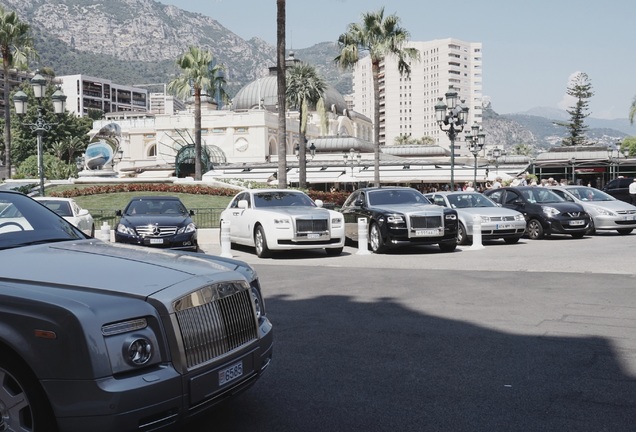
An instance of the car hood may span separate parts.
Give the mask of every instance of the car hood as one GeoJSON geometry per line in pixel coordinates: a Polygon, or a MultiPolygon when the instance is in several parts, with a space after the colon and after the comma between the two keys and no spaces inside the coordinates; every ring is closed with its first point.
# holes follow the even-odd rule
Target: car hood
{"type": "Polygon", "coordinates": [[[251,269],[239,261],[200,254],[177,253],[149,248],[102,242],[94,239],[44,244],[0,251],[0,261],[2,265],[0,272],[0,284],[4,281],[38,283],[54,286],[115,292],[134,296],[147,297],[170,286],[183,283],[189,279],[198,278],[192,282],[199,286],[219,280],[237,279],[236,273],[229,273],[239,269],[245,276],[251,269]]]}
{"type": "Polygon", "coordinates": [[[469,208],[456,208],[457,212],[461,214],[465,214],[487,216],[491,217],[500,216],[514,216],[520,213],[514,210],[501,207],[471,207],[469,208]]]}
{"type": "Polygon", "coordinates": [[[579,212],[584,211],[583,207],[579,204],[567,202],[555,202],[551,203],[536,203],[542,207],[551,207],[555,208],[561,212],[579,212]]]}
{"type": "Polygon", "coordinates": [[[121,218],[120,222],[132,226],[159,225],[164,226],[181,226],[190,222],[190,217],[181,215],[126,215],[121,218]]]}
{"type": "Polygon", "coordinates": [[[413,203],[411,204],[396,204],[373,206],[374,209],[380,210],[384,212],[403,213],[424,212],[434,214],[439,214],[444,212],[444,209],[442,207],[432,204],[427,204],[413,203]]]}
{"type": "Polygon", "coordinates": [[[581,202],[581,204],[585,209],[589,206],[598,207],[616,212],[621,211],[627,212],[636,211],[636,207],[623,201],[617,200],[615,201],[599,201],[581,202]]]}
{"type": "Polygon", "coordinates": [[[329,210],[322,208],[317,207],[301,206],[281,206],[279,207],[271,207],[257,208],[258,210],[275,213],[282,213],[297,217],[298,216],[306,216],[312,218],[318,218],[323,219],[329,217],[329,210]]]}

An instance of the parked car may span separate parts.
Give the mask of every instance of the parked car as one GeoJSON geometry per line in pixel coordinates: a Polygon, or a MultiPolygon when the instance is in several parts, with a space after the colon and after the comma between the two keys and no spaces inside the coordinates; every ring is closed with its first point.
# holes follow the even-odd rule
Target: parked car
{"type": "Polygon", "coordinates": [[[458,244],[463,245],[472,242],[474,223],[475,216],[480,218],[482,238],[491,240],[496,239],[501,239],[510,244],[518,242],[525,232],[526,224],[525,217],[518,211],[499,206],[483,194],[476,192],[434,192],[425,195],[429,200],[438,205],[456,210],[459,218],[458,233],[458,244]]]}
{"type": "Polygon", "coordinates": [[[568,202],[547,187],[526,186],[524,187],[507,187],[487,190],[483,193],[496,203],[506,207],[523,213],[527,221],[526,232],[530,239],[539,239],[552,234],[567,234],[575,238],[582,238],[590,228],[591,219],[581,205],[572,202],[568,202]]]}
{"type": "Polygon", "coordinates": [[[131,199],[123,211],[119,210],[115,213],[120,217],[115,229],[115,242],[145,246],[181,250],[198,251],[198,241],[197,228],[192,219],[193,211],[188,211],[179,198],[171,196],[139,196],[131,199]]]}
{"type": "Polygon", "coordinates": [[[363,188],[353,192],[347,199],[341,209],[345,219],[346,231],[347,238],[353,241],[358,241],[358,219],[366,218],[368,227],[368,239],[371,251],[375,253],[383,253],[389,248],[405,244],[437,244],[443,252],[453,252],[456,248],[457,242],[458,219],[456,210],[433,205],[424,195],[415,189],[406,187],[383,187],[379,188],[363,188]]]}
{"type": "Polygon", "coordinates": [[[343,215],[339,212],[321,207],[323,203],[319,199],[315,202],[307,195],[300,191],[285,189],[252,189],[238,193],[221,214],[221,227],[225,221],[230,224],[230,242],[254,247],[258,257],[263,258],[270,257],[273,251],[323,248],[328,255],[334,256],[342,254],[345,242],[343,215]]]}
{"type": "Polygon", "coordinates": [[[189,252],[158,250],[105,242],[90,237],[28,196],[16,192],[0,191],[0,209],[12,208],[16,216],[10,221],[0,222],[0,350],[0,429],[14,431],[110,432],[114,431],[161,430],[175,425],[250,387],[264,372],[272,357],[273,331],[266,313],[258,277],[253,268],[240,261],[189,252]]]}
{"type": "Polygon", "coordinates": [[[90,236],[94,237],[95,231],[95,227],[93,218],[89,211],[80,207],[75,200],[71,198],[51,197],[35,197],[34,199],[38,201],[61,216],[65,219],[90,236]]]}
{"type": "Polygon", "coordinates": [[[619,233],[625,235],[630,234],[636,226],[636,206],[627,203],[617,199],[600,190],[591,187],[570,185],[566,186],[551,187],[552,190],[567,201],[574,202],[581,205],[592,218],[589,232],[592,233],[596,231],[607,230],[615,230],[619,233]]]}
{"type": "Polygon", "coordinates": [[[604,186],[602,190],[608,194],[619,200],[629,203],[631,203],[631,198],[629,192],[629,185],[634,181],[634,177],[620,177],[610,181],[604,186]]]}

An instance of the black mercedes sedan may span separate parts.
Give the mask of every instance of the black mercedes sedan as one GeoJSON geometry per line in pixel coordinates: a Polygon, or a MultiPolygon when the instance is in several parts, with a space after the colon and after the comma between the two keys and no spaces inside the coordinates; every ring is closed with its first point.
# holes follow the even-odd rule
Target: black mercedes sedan
{"type": "Polygon", "coordinates": [[[567,201],[548,188],[531,186],[523,187],[507,187],[488,190],[483,193],[501,206],[522,212],[527,220],[526,230],[527,236],[531,239],[539,239],[552,234],[563,234],[570,235],[574,238],[582,238],[590,228],[591,218],[581,205],[567,201]]]}
{"type": "Polygon", "coordinates": [[[345,220],[345,235],[349,240],[358,241],[358,222],[359,218],[365,218],[368,226],[368,239],[371,250],[375,253],[383,253],[389,248],[405,244],[421,244],[426,245],[437,244],[442,252],[451,252],[456,249],[457,241],[458,218],[455,210],[434,205],[421,193],[415,189],[407,187],[382,187],[378,188],[363,188],[353,192],[347,199],[341,209],[345,220]]]}
{"type": "Polygon", "coordinates": [[[142,196],[132,198],[123,211],[118,210],[117,215],[121,217],[115,228],[115,242],[154,247],[180,250],[199,251],[198,244],[197,228],[192,219],[194,211],[188,211],[179,198],[171,196],[142,196]]]}

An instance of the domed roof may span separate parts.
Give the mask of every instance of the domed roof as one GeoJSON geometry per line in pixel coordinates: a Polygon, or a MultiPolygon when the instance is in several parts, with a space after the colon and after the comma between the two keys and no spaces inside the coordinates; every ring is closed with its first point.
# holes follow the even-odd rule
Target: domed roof
{"type": "MultiPolygon", "coordinates": [[[[277,91],[277,76],[274,74],[251,82],[244,86],[236,95],[232,101],[232,109],[237,110],[256,109],[262,106],[269,111],[277,111],[278,94],[277,91]]],[[[347,108],[347,105],[342,95],[332,86],[327,84],[323,97],[326,109],[341,115],[347,108]]]]}

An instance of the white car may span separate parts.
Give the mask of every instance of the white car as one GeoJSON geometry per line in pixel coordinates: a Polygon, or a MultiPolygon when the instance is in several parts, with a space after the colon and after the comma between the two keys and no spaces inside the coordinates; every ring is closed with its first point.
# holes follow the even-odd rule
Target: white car
{"type": "Polygon", "coordinates": [[[458,228],[458,244],[465,245],[472,241],[475,215],[480,217],[482,238],[487,240],[502,239],[509,244],[517,243],[524,234],[526,229],[526,221],[524,215],[517,211],[499,206],[483,194],[476,192],[461,192],[440,192],[424,194],[430,201],[438,205],[455,209],[460,222],[458,228]]]}
{"type": "Polygon", "coordinates": [[[73,198],[49,197],[34,197],[34,199],[38,201],[81,230],[86,234],[94,238],[95,227],[93,218],[89,211],[80,207],[73,198]]]}
{"type": "Polygon", "coordinates": [[[589,232],[615,230],[620,234],[625,235],[630,234],[636,227],[636,206],[617,199],[606,193],[596,188],[585,186],[570,185],[568,186],[560,186],[550,187],[551,190],[556,193],[567,201],[580,204],[591,217],[593,222],[589,232]]]}
{"type": "Polygon", "coordinates": [[[285,189],[254,189],[241,192],[234,197],[228,206],[220,215],[222,230],[224,223],[229,223],[230,239],[231,243],[255,247],[256,254],[262,258],[271,256],[271,251],[324,248],[327,254],[333,256],[340,255],[343,249],[345,240],[344,221],[342,213],[323,208],[320,200],[313,201],[309,196],[300,191],[285,189]]]}

